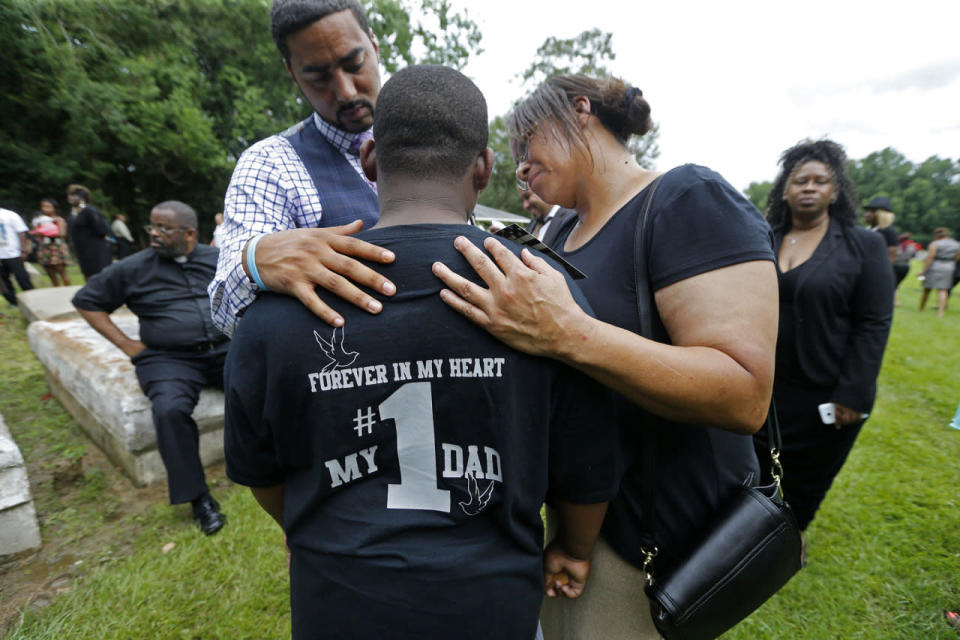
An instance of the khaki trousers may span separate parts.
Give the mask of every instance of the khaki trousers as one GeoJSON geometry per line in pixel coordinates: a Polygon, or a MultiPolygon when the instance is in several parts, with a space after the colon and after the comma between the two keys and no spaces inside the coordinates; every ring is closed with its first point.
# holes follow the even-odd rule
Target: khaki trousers
{"type": "MultiPolygon", "coordinates": [[[[600,538],[593,552],[590,575],[583,595],[576,599],[545,597],[541,611],[541,621],[544,640],[661,640],[650,615],[649,605],[643,589],[644,583],[642,572],[620,558],[604,539],[600,538]]],[[[552,540],[556,527],[550,525],[556,522],[555,514],[548,508],[547,520],[548,538],[552,540]]]]}

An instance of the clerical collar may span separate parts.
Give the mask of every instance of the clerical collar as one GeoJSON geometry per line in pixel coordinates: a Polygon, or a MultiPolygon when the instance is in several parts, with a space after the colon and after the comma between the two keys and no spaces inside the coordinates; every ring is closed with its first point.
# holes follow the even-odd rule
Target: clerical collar
{"type": "Polygon", "coordinates": [[[188,257],[186,255],[182,255],[174,258],[172,259],[176,262],[180,264],[184,264],[188,261],[188,257]]]}

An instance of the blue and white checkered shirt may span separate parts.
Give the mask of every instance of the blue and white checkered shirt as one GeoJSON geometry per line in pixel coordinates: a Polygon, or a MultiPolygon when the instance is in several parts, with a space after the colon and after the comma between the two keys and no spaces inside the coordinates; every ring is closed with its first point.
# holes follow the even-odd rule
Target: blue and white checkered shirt
{"type": "MultiPolygon", "coordinates": [[[[238,319],[237,314],[254,300],[257,288],[248,278],[242,267],[241,254],[246,242],[255,235],[296,228],[323,227],[321,202],[314,183],[302,161],[290,142],[281,135],[274,135],[251,146],[239,158],[225,196],[223,231],[218,247],[220,252],[216,275],[208,287],[213,322],[228,335],[232,335],[238,319]]],[[[314,112],[312,121],[322,135],[336,147],[375,192],[377,187],[367,180],[360,165],[359,157],[348,152],[353,140],[362,134],[345,132],[327,123],[314,112]]]]}

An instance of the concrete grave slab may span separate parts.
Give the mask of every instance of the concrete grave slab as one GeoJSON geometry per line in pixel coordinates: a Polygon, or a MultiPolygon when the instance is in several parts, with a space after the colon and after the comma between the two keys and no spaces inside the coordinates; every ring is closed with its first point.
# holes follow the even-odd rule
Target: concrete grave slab
{"type": "MultiPolygon", "coordinates": [[[[43,366],[50,390],[112,461],[124,470],[136,484],[141,486],[165,480],[166,472],[157,449],[149,399],[140,390],[132,364],[127,356],[81,320],[37,321],[30,324],[27,331],[31,349],[43,366]]],[[[193,416],[200,431],[200,454],[204,466],[223,460],[223,393],[218,389],[204,388],[193,416]]],[[[128,335],[135,339],[139,337],[139,323],[134,315],[112,314],[113,322],[128,335]]]]}
{"type": "MultiPolygon", "coordinates": [[[[40,320],[49,321],[56,321],[70,319],[76,319],[80,317],[71,301],[75,294],[83,287],[81,285],[65,287],[53,287],[39,288],[17,294],[18,306],[28,322],[40,320]]],[[[118,315],[132,315],[128,308],[124,306],[113,312],[118,315]]]]}
{"type": "Polygon", "coordinates": [[[37,287],[41,286],[43,275],[40,270],[30,262],[25,262],[24,267],[33,286],[37,287]]]}
{"type": "Polygon", "coordinates": [[[42,543],[24,460],[3,419],[0,414],[0,556],[16,553],[29,549],[39,547],[42,543]]]}

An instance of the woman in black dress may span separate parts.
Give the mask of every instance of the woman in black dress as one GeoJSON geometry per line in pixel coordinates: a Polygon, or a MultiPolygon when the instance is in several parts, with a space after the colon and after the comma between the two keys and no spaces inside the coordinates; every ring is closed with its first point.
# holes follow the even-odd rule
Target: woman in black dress
{"type": "Polygon", "coordinates": [[[86,280],[95,275],[112,262],[111,245],[109,241],[110,227],[99,210],[90,205],[90,191],[81,185],[70,185],[67,189],[67,199],[71,206],[71,213],[68,220],[68,233],[73,244],[76,257],[81,270],[86,280]]]}
{"type": "MultiPolygon", "coordinates": [[[[805,141],[785,151],[781,157],[782,168],[768,199],[767,217],[774,229],[780,284],[780,327],[778,339],[774,393],[783,439],[784,493],[804,531],[810,523],[831,484],[843,464],[875,401],[877,379],[892,319],[893,278],[885,242],[881,235],[855,225],[857,200],[845,168],[848,160],[841,146],[829,140],[805,141]],[[835,416],[833,423],[825,423],[819,408],[823,404],[833,404],[835,416]]],[[[759,455],[770,455],[765,429],[754,436],[759,455]]]]}

